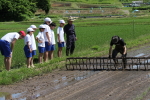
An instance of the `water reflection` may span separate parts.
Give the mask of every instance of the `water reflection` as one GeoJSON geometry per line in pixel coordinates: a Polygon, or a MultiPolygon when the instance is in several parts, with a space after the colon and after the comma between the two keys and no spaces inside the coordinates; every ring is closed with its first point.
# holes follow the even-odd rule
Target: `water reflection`
{"type": "MultiPolygon", "coordinates": [[[[0,100],[9,100],[17,98],[20,98],[23,94],[25,92],[21,93],[11,94],[10,93],[0,92],[0,100]]],[[[26,100],[26,98],[21,98],[23,99],[18,99],[21,100],[26,100]]]]}
{"type": "MultiPolygon", "coordinates": [[[[94,74],[99,73],[99,71],[86,71],[84,72],[79,73],[81,72],[79,72],[72,75],[64,76],[60,77],[62,78],[56,79],[55,79],[52,81],[53,85],[52,85],[54,90],[56,90],[64,87],[68,85],[70,85],[74,83],[84,79],[88,77],[89,77],[94,74]]],[[[25,100],[30,99],[28,100],[35,99],[41,96],[41,94],[39,93],[33,93],[33,95],[28,97],[26,96],[26,92],[18,93],[13,94],[0,92],[0,100],[11,100],[15,99],[20,100],[25,100]]],[[[39,85],[38,87],[37,85],[36,90],[40,89],[39,85]]]]}

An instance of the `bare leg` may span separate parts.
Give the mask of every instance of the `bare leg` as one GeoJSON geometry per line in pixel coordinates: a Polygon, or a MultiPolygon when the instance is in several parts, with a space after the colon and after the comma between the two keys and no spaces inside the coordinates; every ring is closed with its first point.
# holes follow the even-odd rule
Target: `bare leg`
{"type": "Polygon", "coordinates": [[[33,59],[34,56],[32,56],[30,64],[32,67],[35,67],[33,61],[34,57],[33,59]]]}
{"type": "Polygon", "coordinates": [[[49,51],[48,57],[49,56],[48,58],[51,59],[49,60],[53,59],[53,51],[49,51]]]}
{"type": "Polygon", "coordinates": [[[43,61],[43,53],[39,53],[39,58],[38,56],[39,62],[40,63],[44,62],[43,61]]]}
{"type": "Polygon", "coordinates": [[[5,66],[7,71],[8,70],[9,72],[11,65],[11,57],[5,57],[4,60],[5,66]]]}
{"type": "Polygon", "coordinates": [[[58,53],[58,57],[61,57],[62,55],[62,47],[59,47],[58,50],[57,55],[58,53]]]}
{"type": "Polygon", "coordinates": [[[28,57],[30,58],[27,58],[27,68],[30,68],[31,61],[32,57],[28,57]]]}
{"type": "Polygon", "coordinates": [[[44,54],[44,61],[45,63],[48,59],[48,52],[47,50],[44,54]]]}

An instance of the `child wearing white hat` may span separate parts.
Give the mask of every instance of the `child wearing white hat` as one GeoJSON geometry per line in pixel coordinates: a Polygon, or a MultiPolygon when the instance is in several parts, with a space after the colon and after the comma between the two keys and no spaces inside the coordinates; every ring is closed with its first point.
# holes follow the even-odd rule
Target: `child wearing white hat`
{"type": "Polygon", "coordinates": [[[48,59],[48,55],[51,49],[51,43],[52,45],[51,40],[51,34],[49,25],[52,23],[51,19],[47,17],[47,18],[44,19],[44,24],[43,24],[45,27],[44,34],[45,44],[45,48],[44,59],[45,63],[48,59]]]}
{"type": "Polygon", "coordinates": [[[65,44],[64,35],[64,29],[63,28],[65,24],[65,21],[64,20],[60,20],[59,22],[60,24],[58,28],[57,29],[57,36],[58,48],[58,52],[57,53],[58,57],[61,57],[62,55],[62,49],[65,45],[63,44],[65,44]]]}
{"type": "Polygon", "coordinates": [[[39,32],[37,36],[36,35],[36,39],[38,43],[39,57],[38,55],[39,63],[41,63],[43,62],[43,57],[45,50],[45,42],[44,35],[45,25],[40,25],[39,28],[39,32]]]}
{"type": "MultiPolygon", "coordinates": [[[[32,53],[32,64],[33,64],[33,60],[35,54],[36,56],[36,49],[37,49],[34,35],[33,33],[31,36],[32,45],[31,43],[32,53]]],[[[32,28],[35,32],[37,28],[38,29],[35,25],[32,25],[28,28],[32,28]]],[[[33,66],[35,65],[31,65],[33,66]]]]}
{"type": "Polygon", "coordinates": [[[32,38],[31,37],[34,31],[32,28],[28,28],[27,30],[27,34],[24,39],[25,43],[24,49],[25,55],[27,59],[27,68],[30,68],[30,66],[35,67],[33,66],[32,57],[32,46],[31,48],[32,42],[32,38]]]}
{"type": "Polygon", "coordinates": [[[52,43],[51,48],[48,54],[48,57],[50,60],[53,59],[53,53],[55,49],[55,43],[56,45],[55,39],[55,35],[53,30],[55,29],[56,25],[55,23],[52,23],[49,25],[50,27],[51,32],[50,30],[51,38],[51,45],[52,43]]]}

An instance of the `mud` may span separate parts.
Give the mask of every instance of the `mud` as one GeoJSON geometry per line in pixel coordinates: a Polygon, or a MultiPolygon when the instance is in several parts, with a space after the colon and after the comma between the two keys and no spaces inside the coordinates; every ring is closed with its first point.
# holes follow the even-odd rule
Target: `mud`
{"type": "MultiPolygon", "coordinates": [[[[67,71],[65,68],[61,70],[56,70],[51,73],[45,74],[41,76],[36,76],[27,80],[9,85],[1,85],[0,88],[0,100],[36,100],[34,99],[41,100],[132,100],[140,97],[144,100],[146,100],[150,99],[149,93],[150,93],[149,89],[150,87],[150,72],[148,71],[105,71],[107,70],[99,71],[81,71],[77,70],[71,71],[67,71]],[[147,91],[146,93],[144,92],[147,91]]],[[[141,54],[148,55],[149,53],[150,45],[146,45],[146,46],[139,47],[135,49],[133,49],[128,52],[128,56],[133,57],[131,56],[143,55],[141,54]]]]}

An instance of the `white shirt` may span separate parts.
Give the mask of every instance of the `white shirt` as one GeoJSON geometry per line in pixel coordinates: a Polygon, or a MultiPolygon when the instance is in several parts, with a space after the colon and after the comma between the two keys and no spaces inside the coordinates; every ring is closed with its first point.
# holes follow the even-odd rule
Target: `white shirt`
{"type": "Polygon", "coordinates": [[[36,44],[34,34],[32,34],[31,37],[32,44],[31,45],[32,50],[36,50],[36,44]]]}
{"type": "MultiPolygon", "coordinates": [[[[64,32],[63,27],[58,27],[57,30],[57,34],[59,34],[60,40],[60,42],[65,42],[64,37],[64,32]]],[[[57,42],[59,42],[58,37],[57,38],[57,42]]]]}
{"type": "Polygon", "coordinates": [[[56,44],[55,39],[54,31],[52,29],[51,32],[51,41],[52,45],[56,44]]]}
{"type": "Polygon", "coordinates": [[[25,44],[26,46],[28,41],[30,46],[32,44],[32,40],[30,35],[28,33],[24,38],[24,39],[25,44]]]}
{"type": "Polygon", "coordinates": [[[8,33],[1,38],[1,40],[4,40],[9,42],[10,44],[13,40],[14,39],[18,39],[20,35],[16,32],[10,32],[12,33],[8,33]]]}
{"type": "Polygon", "coordinates": [[[44,36],[44,32],[39,32],[37,36],[35,36],[39,39],[38,40],[42,41],[42,43],[38,43],[38,46],[41,47],[45,47],[45,41],[44,36]]]}
{"type": "Polygon", "coordinates": [[[47,33],[48,31],[50,42],[51,40],[50,27],[46,24],[42,24],[45,25],[46,28],[44,30],[44,36],[45,42],[49,42],[46,35],[46,31],[47,33]]]}

